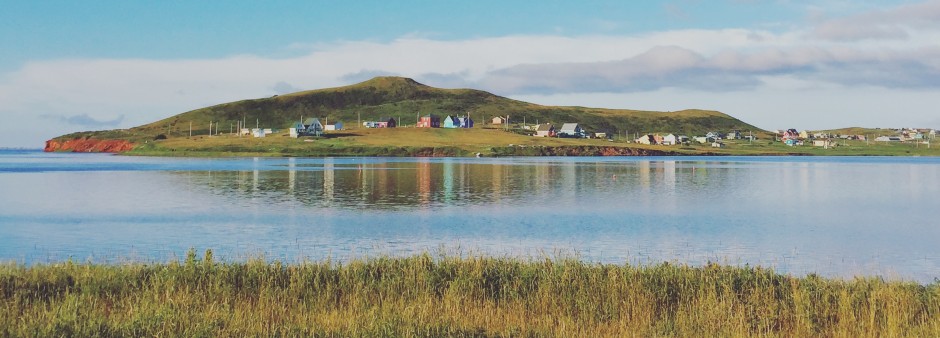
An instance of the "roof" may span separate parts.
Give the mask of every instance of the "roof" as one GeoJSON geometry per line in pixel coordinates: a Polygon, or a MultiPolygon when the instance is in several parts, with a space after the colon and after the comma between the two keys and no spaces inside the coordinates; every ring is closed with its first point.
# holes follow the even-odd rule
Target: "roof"
{"type": "Polygon", "coordinates": [[[309,118],[305,120],[303,124],[308,126],[314,124],[314,123],[319,124],[320,124],[319,120],[316,118],[309,118]]]}
{"type": "Polygon", "coordinates": [[[578,128],[579,128],[579,125],[576,123],[564,123],[561,129],[561,131],[573,131],[578,128]]]}
{"type": "Polygon", "coordinates": [[[544,124],[538,124],[535,130],[538,131],[550,131],[555,127],[551,124],[548,123],[544,124]]]}

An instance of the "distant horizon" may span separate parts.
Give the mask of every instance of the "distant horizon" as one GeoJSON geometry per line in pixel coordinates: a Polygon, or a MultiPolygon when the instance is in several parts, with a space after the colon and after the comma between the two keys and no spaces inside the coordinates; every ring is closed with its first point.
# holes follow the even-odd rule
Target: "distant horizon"
{"type": "Polygon", "coordinates": [[[534,104],[659,111],[698,109],[719,111],[764,129],[792,128],[814,130],[846,128],[940,128],[940,30],[940,0],[790,1],[678,1],[627,3],[604,0],[586,4],[551,0],[534,5],[487,0],[470,3],[390,3],[369,0],[353,3],[290,2],[264,3],[238,0],[223,3],[45,2],[13,1],[0,12],[0,44],[7,47],[0,57],[0,117],[13,123],[0,124],[0,147],[34,147],[51,138],[71,132],[129,128],[199,108],[233,101],[352,84],[380,75],[401,76],[438,88],[471,88],[534,104]]]}

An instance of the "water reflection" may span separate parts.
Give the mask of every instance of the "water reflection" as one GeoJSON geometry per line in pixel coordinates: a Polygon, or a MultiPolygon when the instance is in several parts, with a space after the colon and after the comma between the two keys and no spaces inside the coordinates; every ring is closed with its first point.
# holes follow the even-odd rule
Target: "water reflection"
{"type": "Polygon", "coordinates": [[[63,162],[68,171],[48,171],[56,161],[41,157],[11,160],[18,171],[0,173],[0,187],[21,193],[0,195],[0,260],[40,261],[72,256],[82,259],[104,253],[120,257],[133,253],[160,260],[165,252],[180,255],[190,247],[214,248],[224,259],[262,252],[276,258],[339,258],[372,253],[410,254],[443,246],[469,248],[491,254],[535,255],[560,249],[578,253],[583,259],[613,263],[675,261],[694,264],[710,261],[771,266],[792,273],[818,272],[827,275],[884,274],[925,281],[940,277],[940,251],[934,242],[940,235],[933,210],[940,190],[940,159],[784,158],[582,158],[442,159],[175,159],[78,157],[80,164],[63,162]]]}
{"type": "Polygon", "coordinates": [[[646,161],[626,163],[585,162],[495,163],[472,162],[456,160],[347,164],[338,164],[330,158],[318,163],[298,164],[296,159],[288,159],[284,170],[218,171],[177,171],[169,173],[177,178],[182,186],[207,186],[206,192],[226,198],[264,199],[270,201],[294,201],[314,208],[383,209],[445,208],[472,205],[511,205],[515,203],[557,205],[585,201],[642,206],[646,208],[676,211],[681,202],[705,198],[710,191],[719,190],[728,185],[724,181],[730,175],[720,175],[715,171],[731,171],[735,168],[714,168],[709,178],[707,168],[697,168],[694,163],[678,163],[674,161],[646,161]],[[679,195],[680,189],[691,189],[679,195]]]}

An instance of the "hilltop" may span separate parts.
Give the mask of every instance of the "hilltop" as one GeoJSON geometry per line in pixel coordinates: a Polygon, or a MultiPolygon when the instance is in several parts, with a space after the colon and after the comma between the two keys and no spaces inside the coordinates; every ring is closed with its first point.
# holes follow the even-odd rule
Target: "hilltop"
{"type": "Polygon", "coordinates": [[[242,100],[193,110],[140,126],[127,129],[73,133],[50,140],[60,147],[52,150],[71,150],[63,146],[69,141],[79,139],[122,141],[117,144],[86,150],[101,151],[124,151],[135,145],[165,138],[169,139],[189,137],[191,123],[193,135],[207,135],[210,121],[216,122],[221,132],[227,133],[242,120],[249,127],[284,129],[303,118],[316,117],[323,121],[343,121],[348,128],[358,128],[357,122],[386,117],[396,118],[402,126],[414,125],[417,116],[431,113],[441,115],[470,115],[480,128],[495,116],[510,116],[511,122],[532,124],[549,122],[557,125],[570,122],[578,122],[588,130],[614,134],[625,133],[629,134],[659,132],[667,133],[700,134],[715,130],[750,130],[763,133],[760,129],[720,112],[694,109],[672,112],[576,107],[546,106],[511,99],[480,90],[468,89],[444,89],[427,86],[408,78],[396,77],[377,77],[367,81],[347,86],[312,90],[263,98],[242,100]]]}

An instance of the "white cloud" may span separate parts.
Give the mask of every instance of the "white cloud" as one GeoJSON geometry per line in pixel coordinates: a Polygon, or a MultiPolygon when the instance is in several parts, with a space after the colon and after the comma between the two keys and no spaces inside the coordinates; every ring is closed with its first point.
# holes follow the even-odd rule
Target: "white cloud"
{"type": "Polygon", "coordinates": [[[863,13],[825,21],[814,28],[814,36],[824,39],[843,41],[850,41],[872,39],[909,39],[912,30],[933,29],[940,28],[940,1],[933,0],[920,3],[904,5],[889,9],[875,10],[863,13]]]}
{"type": "Polygon", "coordinates": [[[411,36],[389,42],[349,41],[294,47],[311,51],[301,56],[274,59],[248,55],[202,60],[73,59],[30,62],[14,72],[0,75],[0,116],[22,122],[20,126],[0,125],[0,146],[18,146],[31,144],[84,127],[39,116],[82,117],[84,121],[117,122],[117,127],[129,127],[217,103],[267,96],[290,91],[345,85],[377,75],[405,75],[434,86],[479,88],[499,94],[549,104],[561,102],[578,105],[669,110],[693,107],[740,113],[749,122],[769,128],[784,124],[778,120],[791,118],[811,129],[820,115],[785,114],[788,105],[830,107],[819,113],[843,119],[845,124],[894,125],[928,123],[940,96],[940,33],[936,23],[937,1],[822,22],[820,30],[841,25],[848,32],[859,17],[870,18],[889,31],[899,26],[907,36],[902,40],[844,39],[856,33],[826,33],[817,38],[818,30],[794,30],[778,32],[741,29],[699,30],[676,30],[624,36],[510,36],[447,41],[411,36]],[[867,106],[877,106],[878,92],[890,93],[884,97],[904,101],[905,110],[879,115],[867,106]],[[49,129],[50,122],[62,124],[49,129]]]}

